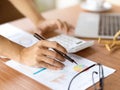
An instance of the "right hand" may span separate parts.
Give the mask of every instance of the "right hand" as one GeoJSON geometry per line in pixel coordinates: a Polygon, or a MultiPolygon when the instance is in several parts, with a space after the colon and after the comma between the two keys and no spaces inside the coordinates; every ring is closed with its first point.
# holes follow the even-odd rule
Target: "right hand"
{"type": "Polygon", "coordinates": [[[42,34],[44,35],[45,34],[52,31],[56,30],[60,30],[66,34],[73,33],[74,31],[74,30],[73,26],[72,26],[65,21],[62,21],[58,19],[56,20],[49,20],[43,19],[45,20],[40,20],[38,24],[36,25],[38,29],[37,30],[35,33],[42,34]]]}
{"type": "Polygon", "coordinates": [[[60,62],[62,62],[66,60],[60,55],[54,51],[48,49],[50,48],[54,48],[64,53],[66,53],[66,51],[62,46],[57,43],[53,41],[42,40],[38,42],[32,46],[27,48],[25,48],[22,50],[21,51],[20,58],[20,62],[27,65],[32,66],[38,67],[42,67],[55,70],[62,69],[64,66],[64,64],[60,62]],[[55,60],[56,59],[58,60],[55,60]]]}

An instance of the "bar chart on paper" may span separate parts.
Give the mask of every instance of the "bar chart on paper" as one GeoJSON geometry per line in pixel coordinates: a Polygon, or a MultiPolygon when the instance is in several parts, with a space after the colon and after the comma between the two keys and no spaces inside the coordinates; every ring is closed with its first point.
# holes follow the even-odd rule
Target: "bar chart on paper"
{"type": "MultiPolygon", "coordinates": [[[[69,54],[70,57],[77,61],[78,64],[79,62],[79,65],[74,64],[68,61],[65,62],[64,65],[65,63],[65,68],[62,70],[53,71],[55,70],[49,70],[45,68],[34,68],[20,64],[12,60],[5,63],[7,64],[7,65],[20,72],[37,81],[44,84],[45,85],[51,88],[51,89],[58,90],[67,90],[69,83],[73,76],[84,69],[96,63],[94,62],[93,62],[85,58],[78,56],[74,54],[69,54]]],[[[71,86],[71,90],[84,90],[91,86],[93,84],[92,81],[92,72],[94,71],[98,71],[99,68],[96,66],[94,67],[83,73],[82,73],[74,80],[72,85],[71,86]]],[[[111,68],[104,66],[103,65],[104,72],[104,76],[106,77],[114,72],[115,72],[115,70],[111,68]]],[[[96,83],[99,79],[99,75],[95,75],[95,81],[96,83]]]]}

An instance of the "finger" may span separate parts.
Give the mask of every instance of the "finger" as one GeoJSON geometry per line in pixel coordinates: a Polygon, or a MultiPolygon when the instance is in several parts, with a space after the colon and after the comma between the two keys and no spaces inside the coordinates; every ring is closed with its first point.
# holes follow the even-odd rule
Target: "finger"
{"type": "Polygon", "coordinates": [[[63,22],[64,30],[66,35],[69,31],[69,28],[67,23],[65,22],[63,22]]]}
{"type": "Polygon", "coordinates": [[[71,25],[69,25],[69,28],[73,30],[74,28],[75,30],[75,27],[71,25]]]}
{"type": "Polygon", "coordinates": [[[49,64],[42,61],[40,62],[39,62],[37,66],[40,67],[41,67],[53,70],[58,70],[62,69],[49,64]]]}
{"type": "Polygon", "coordinates": [[[34,32],[35,33],[39,34],[40,35],[44,34],[43,33],[42,30],[38,27],[37,27],[34,32]]]}
{"type": "Polygon", "coordinates": [[[38,45],[41,47],[53,48],[65,53],[67,52],[66,49],[56,42],[54,41],[40,40],[42,41],[38,42],[38,45]]]}
{"type": "Polygon", "coordinates": [[[57,18],[57,23],[56,23],[58,27],[58,29],[63,30],[62,28],[64,27],[62,22],[58,19],[57,18]]]}
{"type": "Polygon", "coordinates": [[[40,56],[38,60],[37,58],[38,63],[39,61],[43,61],[51,65],[59,68],[63,68],[64,67],[64,63],[63,65],[62,63],[58,61],[53,59],[46,56],[40,56]]]}
{"type": "Polygon", "coordinates": [[[52,58],[55,58],[61,61],[65,61],[64,57],[57,53],[51,50],[46,49],[42,49],[44,50],[41,50],[42,54],[48,56],[52,58]]]}

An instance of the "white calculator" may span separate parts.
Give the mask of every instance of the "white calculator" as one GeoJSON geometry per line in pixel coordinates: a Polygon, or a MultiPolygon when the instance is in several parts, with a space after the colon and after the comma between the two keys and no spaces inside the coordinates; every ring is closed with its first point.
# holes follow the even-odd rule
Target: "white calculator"
{"type": "Polygon", "coordinates": [[[51,41],[56,41],[57,42],[65,48],[67,48],[65,49],[69,52],[67,53],[74,53],[84,49],[93,45],[94,45],[94,41],[87,41],[80,39],[70,36],[61,34],[61,35],[56,36],[49,39],[51,41]]]}

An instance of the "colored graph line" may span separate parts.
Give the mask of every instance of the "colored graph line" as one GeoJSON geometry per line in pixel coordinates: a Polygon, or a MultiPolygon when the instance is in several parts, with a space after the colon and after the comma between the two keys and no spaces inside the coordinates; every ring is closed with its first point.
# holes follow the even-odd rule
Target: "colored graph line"
{"type": "Polygon", "coordinates": [[[45,68],[43,68],[33,73],[34,75],[39,73],[47,69],[45,68]]]}

